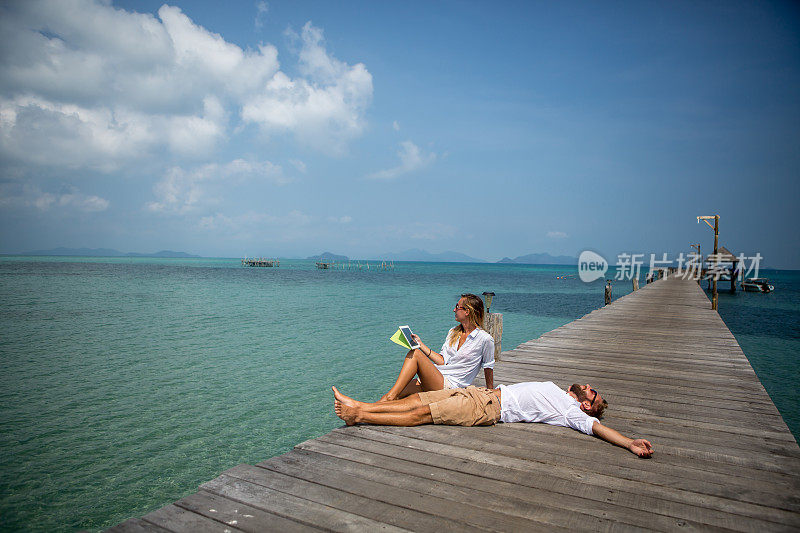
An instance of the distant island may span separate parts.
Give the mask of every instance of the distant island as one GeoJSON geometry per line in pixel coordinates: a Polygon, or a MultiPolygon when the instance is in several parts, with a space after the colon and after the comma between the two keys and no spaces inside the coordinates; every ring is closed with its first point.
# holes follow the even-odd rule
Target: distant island
{"type": "Polygon", "coordinates": [[[123,252],[114,249],[96,248],[92,249],[88,248],[73,248],[59,247],[54,249],[44,250],[36,250],[25,252],[18,255],[39,256],[66,256],[89,257],[139,257],[162,258],[198,258],[201,256],[189,254],[185,252],[180,252],[165,250],[153,253],[123,252]]]}
{"type": "Polygon", "coordinates": [[[496,262],[501,263],[526,264],[538,264],[561,265],[575,265],[578,261],[577,257],[567,256],[553,256],[547,253],[533,253],[513,258],[506,257],[496,262]]]}
{"type": "Polygon", "coordinates": [[[347,256],[334,254],[330,252],[324,252],[321,254],[307,257],[306,260],[311,260],[323,262],[339,262],[348,261],[349,259],[347,256]]]}

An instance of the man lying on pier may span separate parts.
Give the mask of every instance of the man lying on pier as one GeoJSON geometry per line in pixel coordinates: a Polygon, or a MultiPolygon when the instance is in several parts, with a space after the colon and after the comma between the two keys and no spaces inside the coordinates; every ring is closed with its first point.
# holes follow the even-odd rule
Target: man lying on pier
{"type": "Polygon", "coordinates": [[[601,424],[598,419],[608,405],[599,393],[588,385],[572,384],[566,392],[551,382],[526,382],[490,389],[470,386],[464,389],[448,389],[417,393],[399,400],[374,403],[359,402],[339,392],[336,387],[332,387],[335,396],[334,409],[337,415],[349,425],[364,423],[379,425],[408,426],[435,424],[472,426],[477,425],[492,425],[498,422],[538,422],[569,427],[590,435],[595,435],[608,442],[624,448],[641,457],[650,457],[653,452],[652,443],[643,439],[631,439],[601,424]]]}

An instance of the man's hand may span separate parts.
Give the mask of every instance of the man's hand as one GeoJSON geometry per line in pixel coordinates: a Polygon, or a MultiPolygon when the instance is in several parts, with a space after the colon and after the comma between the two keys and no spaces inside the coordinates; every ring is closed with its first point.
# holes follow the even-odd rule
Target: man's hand
{"type": "Polygon", "coordinates": [[[654,451],[652,446],[650,442],[644,439],[636,439],[631,442],[628,447],[629,450],[640,457],[650,457],[654,451]]]}
{"type": "Polygon", "coordinates": [[[654,450],[650,442],[644,439],[631,439],[622,435],[615,430],[603,425],[598,421],[594,421],[592,428],[593,434],[602,439],[615,445],[625,448],[640,457],[646,458],[651,456],[654,450]]]}

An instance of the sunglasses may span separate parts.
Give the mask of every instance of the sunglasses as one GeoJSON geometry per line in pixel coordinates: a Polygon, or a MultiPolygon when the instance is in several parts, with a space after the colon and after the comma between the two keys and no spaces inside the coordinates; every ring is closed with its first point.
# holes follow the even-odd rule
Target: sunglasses
{"type": "Polygon", "coordinates": [[[457,303],[455,306],[455,309],[458,310],[467,310],[467,308],[461,306],[457,303]]]}

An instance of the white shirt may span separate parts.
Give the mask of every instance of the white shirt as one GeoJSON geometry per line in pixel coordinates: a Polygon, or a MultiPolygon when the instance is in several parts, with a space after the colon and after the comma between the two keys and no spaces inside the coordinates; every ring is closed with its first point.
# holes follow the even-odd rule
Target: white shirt
{"type": "Polygon", "coordinates": [[[480,328],[475,328],[467,338],[459,350],[457,341],[452,347],[448,344],[449,332],[440,352],[444,359],[444,365],[436,365],[437,368],[448,381],[453,388],[465,388],[471,384],[481,368],[494,368],[494,342],[492,336],[480,328]]]}
{"type": "Polygon", "coordinates": [[[506,386],[500,384],[501,396],[501,422],[537,422],[573,428],[588,435],[593,435],[592,424],[599,419],[590,416],[581,410],[579,402],[551,382],[526,382],[506,386]]]}

